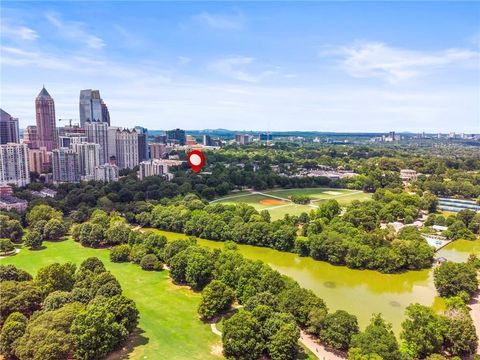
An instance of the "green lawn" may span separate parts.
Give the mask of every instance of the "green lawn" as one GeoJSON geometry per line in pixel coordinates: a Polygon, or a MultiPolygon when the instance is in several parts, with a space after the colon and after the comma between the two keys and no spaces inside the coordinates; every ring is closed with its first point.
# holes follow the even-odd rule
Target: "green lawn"
{"type": "Polygon", "coordinates": [[[208,324],[203,324],[198,318],[196,310],[201,296],[186,288],[173,285],[168,276],[168,272],[145,272],[139,266],[129,263],[113,263],[108,260],[109,251],[83,247],[71,240],[66,240],[62,242],[45,242],[46,249],[31,251],[24,248],[16,255],[0,259],[0,264],[13,264],[33,274],[37,272],[40,267],[56,262],[65,262],[70,261],[78,265],[87,257],[95,256],[101,259],[105,265],[117,278],[121,284],[125,295],[135,301],[140,312],[140,333],[129,343],[127,353],[109,357],[109,359],[208,359],[221,358],[221,339],[212,333],[208,324]]]}
{"type": "Polygon", "coordinates": [[[245,203],[254,207],[259,211],[267,209],[270,212],[272,220],[282,219],[287,214],[294,215],[298,215],[304,212],[308,213],[320,203],[329,199],[336,199],[341,205],[346,206],[354,200],[367,200],[371,198],[371,194],[365,193],[359,191],[344,189],[322,188],[305,188],[303,189],[274,189],[256,192],[252,193],[244,192],[232,194],[213,201],[216,202],[229,204],[236,203],[245,203]],[[272,199],[269,195],[287,200],[291,195],[307,195],[312,198],[312,204],[308,205],[302,205],[290,203],[275,205],[261,204],[259,200],[272,199]]]}

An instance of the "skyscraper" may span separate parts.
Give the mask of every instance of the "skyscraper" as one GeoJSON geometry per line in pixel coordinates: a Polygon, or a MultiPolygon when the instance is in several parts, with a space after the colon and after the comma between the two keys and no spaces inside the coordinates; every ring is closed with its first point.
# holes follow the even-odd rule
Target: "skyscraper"
{"type": "Polygon", "coordinates": [[[131,131],[127,129],[122,130],[117,130],[116,135],[116,144],[117,164],[120,169],[127,168],[133,169],[132,168],[139,164],[138,143],[138,133],[134,130],[131,131]]]}
{"type": "Polygon", "coordinates": [[[26,144],[9,143],[7,144],[0,145],[0,186],[11,184],[18,186],[25,186],[30,183],[28,160],[27,150],[28,149],[26,144]]]}
{"type": "Polygon", "coordinates": [[[121,130],[121,128],[119,127],[109,127],[107,131],[108,148],[107,157],[108,162],[115,160],[114,162],[116,163],[117,153],[117,145],[116,140],[117,134],[117,130],[121,130]]]}
{"type": "Polygon", "coordinates": [[[34,149],[38,148],[38,131],[37,126],[27,126],[24,131],[23,134],[23,143],[28,144],[26,145],[30,148],[28,149],[34,149]]]}
{"type": "Polygon", "coordinates": [[[86,121],[95,122],[105,122],[110,126],[110,117],[108,109],[106,105],[102,99],[101,99],[99,90],[86,89],[80,91],[79,105],[80,121],[80,126],[84,129],[86,121]]]}
{"type": "Polygon", "coordinates": [[[185,134],[185,130],[180,129],[176,128],[178,129],[168,130],[166,133],[168,142],[172,142],[177,143],[182,146],[185,145],[186,138],[185,134]]]}
{"type": "Polygon", "coordinates": [[[77,143],[71,145],[72,149],[78,154],[79,158],[79,170],[83,180],[91,180],[95,178],[95,168],[101,163],[100,156],[100,144],[82,142],[84,143],[77,143]]]}
{"type": "Polygon", "coordinates": [[[108,155],[108,124],[105,122],[95,122],[87,121],[85,124],[87,139],[88,142],[98,144],[100,145],[100,158],[101,164],[107,163],[109,158],[108,155]]]}
{"type": "Polygon", "coordinates": [[[48,170],[50,163],[51,152],[47,152],[46,148],[44,147],[38,149],[28,149],[28,154],[29,168],[30,172],[35,172],[39,174],[43,173],[48,170]]]}
{"type": "Polygon", "coordinates": [[[4,110],[0,109],[0,144],[15,143],[19,143],[19,129],[18,118],[14,118],[4,110]]]}
{"type": "Polygon", "coordinates": [[[100,165],[95,168],[95,180],[98,181],[110,182],[114,181],[118,181],[119,173],[118,167],[115,165],[107,164],[103,164],[105,165],[100,165]]]}
{"type": "Polygon", "coordinates": [[[57,135],[56,131],[55,108],[54,100],[53,99],[44,87],[43,88],[37,97],[35,102],[36,112],[38,146],[45,146],[49,152],[57,147],[57,135]]]}
{"type": "Polygon", "coordinates": [[[137,126],[134,128],[138,135],[139,153],[139,159],[140,161],[147,160],[149,157],[148,139],[148,129],[145,128],[140,126],[137,126]]]}
{"type": "Polygon", "coordinates": [[[78,154],[74,150],[65,148],[60,148],[52,151],[52,157],[53,179],[54,183],[65,182],[80,182],[79,158],[78,154]]]}

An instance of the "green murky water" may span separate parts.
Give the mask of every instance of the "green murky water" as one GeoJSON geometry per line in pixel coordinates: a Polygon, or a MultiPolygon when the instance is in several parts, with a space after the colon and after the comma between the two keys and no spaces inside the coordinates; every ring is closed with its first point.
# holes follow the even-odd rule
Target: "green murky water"
{"type": "MultiPolygon", "coordinates": [[[[374,271],[350,269],[346,267],[334,266],[327,263],[271,249],[239,244],[239,250],[246,258],[262,260],[278,271],[295,279],[300,285],[313,291],[319,296],[324,299],[331,310],[344,309],[358,317],[361,328],[367,325],[372,313],[382,313],[385,319],[392,323],[394,330],[398,335],[404,316],[404,310],[410,303],[420,303],[441,310],[444,303],[437,297],[433,281],[432,270],[412,271],[400,274],[384,274],[374,271]]],[[[480,241],[457,241],[444,248],[439,255],[455,261],[465,261],[471,252],[480,253],[480,241]]],[[[199,239],[199,244],[212,248],[222,248],[224,243],[207,240],[199,239]]],[[[170,239],[184,237],[178,234],[162,232],[170,239]]]]}

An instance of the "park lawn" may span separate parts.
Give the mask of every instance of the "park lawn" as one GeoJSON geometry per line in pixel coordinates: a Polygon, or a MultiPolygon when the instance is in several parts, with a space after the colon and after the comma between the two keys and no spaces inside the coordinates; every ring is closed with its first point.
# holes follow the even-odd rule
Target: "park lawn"
{"type": "Polygon", "coordinates": [[[311,205],[307,205],[295,204],[293,203],[287,206],[278,206],[267,209],[270,213],[272,221],[273,220],[283,219],[286,214],[293,215],[297,216],[304,212],[308,214],[311,211],[317,209],[317,205],[313,204],[311,205]]]}
{"type": "Polygon", "coordinates": [[[29,272],[33,275],[42,267],[55,262],[63,263],[69,261],[79,265],[84,259],[94,256],[102,260],[108,270],[116,276],[122,287],[124,295],[135,301],[140,313],[139,334],[130,341],[125,352],[116,354],[107,359],[217,359],[222,357],[221,350],[221,339],[211,332],[209,324],[204,324],[198,319],[197,310],[200,299],[200,295],[185,287],[180,287],[172,284],[167,271],[157,272],[150,272],[144,271],[137,265],[130,263],[112,263],[109,259],[109,251],[105,249],[93,249],[84,247],[69,239],[61,242],[44,242],[45,249],[33,251],[24,248],[16,255],[0,259],[0,264],[13,264],[29,272]]]}

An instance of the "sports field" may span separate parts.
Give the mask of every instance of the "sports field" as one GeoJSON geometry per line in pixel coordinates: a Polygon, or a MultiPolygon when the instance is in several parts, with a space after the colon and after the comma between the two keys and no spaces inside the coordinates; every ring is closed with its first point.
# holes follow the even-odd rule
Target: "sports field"
{"type": "Polygon", "coordinates": [[[245,203],[254,207],[258,210],[269,210],[272,220],[283,218],[285,214],[298,215],[304,212],[309,213],[312,209],[316,209],[321,202],[331,199],[335,199],[342,205],[347,205],[354,200],[367,200],[371,198],[371,194],[365,193],[361,191],[342,189],[323,188],[307,188],[303,189],[276,189],[261,191],[243,191],[212,201],[214,203],[245,203]],[[310,204],[302,205],[293,203],[289,198],[293,195],[301,195],[308,195],[312,200],[310,204]]]}

